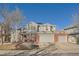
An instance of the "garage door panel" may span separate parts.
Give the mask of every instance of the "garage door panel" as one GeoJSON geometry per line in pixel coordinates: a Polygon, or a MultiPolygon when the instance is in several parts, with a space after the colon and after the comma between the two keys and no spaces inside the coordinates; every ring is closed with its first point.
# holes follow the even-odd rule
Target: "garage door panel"
{"type": "Polygon", "coordinates": [[[39,36],[40,40],[40,42],[52,42],[53,38],[53,35],[51,34],[40,34],[40,38],[39,36]]]}
{"type": "Polygon", "coordinates": [[[59,42],[67,42],[67,37],[65,36],[60,36],[58,37],[59,39],[58,38],[59,42]]]}

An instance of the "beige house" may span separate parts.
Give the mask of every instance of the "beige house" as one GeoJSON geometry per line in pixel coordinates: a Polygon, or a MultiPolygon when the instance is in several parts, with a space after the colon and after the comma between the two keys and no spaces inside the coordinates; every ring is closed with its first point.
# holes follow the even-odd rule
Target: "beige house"
{"type": "Polygon", "coordinates": [[[31,22],[26,25],[26,30],[29,32],[36,32],[38,34],[35,36],[38,36],[37,39],[38,37],[37,41],[39,42],[36,44],[42,47],[46,46],[52,43],[54,43],[54,33],[56,30],[56,26],[48,23],[42,24],[44,23],[39,23],[31,22]]]}
{"type": "Polygon", "coordinates": [[[52,25],[48,23],[44,24],[39,24],[39,32],[42,32],[40,31],[45,32],[55,32],[56,29],[54,28],[56,28],[55,25],[52,25]]]}
{"type": "Polygon", "coordinates": [[[37,25],[39,25],[34,22],[31,22],[29,23],[25,26],[25,29],[28,31],[37,31],[37,25]]]}
{"type": "Polygon", "coordinates": [[[27,42],[31,41],[32,42],[36,45],[39,45],[41,47],[47,46],[48,45],[54,43],[54,35],[56,28],[56,26],[55,25],[47,24],[49,23],[44,24],[40,23],[39,25],[39,23],[32,22],[28,23],[24,28],[21,28],[16,30],[12,30],[11,33],[11,34],[10,38],[11,36],[10,43],[17,42],[21,40],[23,42],[27,42]]]}
{"type": "Polygon", "coordinates": [[[29,31],[42,32],[55,32],[56,28],[56,26],[48,23],[45,24],[41,23],[40,23],[31,22],[27,24],[25,28],[29,31]]]}

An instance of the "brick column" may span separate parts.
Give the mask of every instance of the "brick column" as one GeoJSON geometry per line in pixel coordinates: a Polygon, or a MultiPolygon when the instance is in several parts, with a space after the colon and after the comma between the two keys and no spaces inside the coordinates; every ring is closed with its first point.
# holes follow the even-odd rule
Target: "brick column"
{"type": "Polygon", "coordinates": [[[54,36],[54,41],[55,43],[58,42],[58,35],[56,33],[54,36]]]}
{"type": "Polygon", "coordinates": [[[39,34],[36,34],[35,40],[35,44],[38,45],[39,45],[39,34]]]}

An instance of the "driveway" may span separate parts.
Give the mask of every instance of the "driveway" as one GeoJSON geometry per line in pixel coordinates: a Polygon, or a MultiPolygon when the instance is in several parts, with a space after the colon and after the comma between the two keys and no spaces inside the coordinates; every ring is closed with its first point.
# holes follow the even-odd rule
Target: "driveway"
{"type": "Polygon", "coordinates": [[[47,46],[49,47],[37,49],[29,50],[0,50],[0,55],[5,56],[79,56],[79,45],[68,43],[56,43],[58,44],[47,46]]]}

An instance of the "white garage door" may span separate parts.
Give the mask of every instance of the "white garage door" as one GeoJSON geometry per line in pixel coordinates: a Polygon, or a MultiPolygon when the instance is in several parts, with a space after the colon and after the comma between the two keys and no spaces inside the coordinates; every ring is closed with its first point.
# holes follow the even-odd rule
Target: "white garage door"
{"type": "Polygon", "coordinates": [[[59,36],[58,38],[59,42],[63,43],[66,42],[67,42],[67,36],[59,36]]]}
{"type": "Polygon", "coordinates": [[[53,34],[40,34],[39,39],[40,37],[39,41],[42,42],[52,42],[53,40],[53,34]]]}

